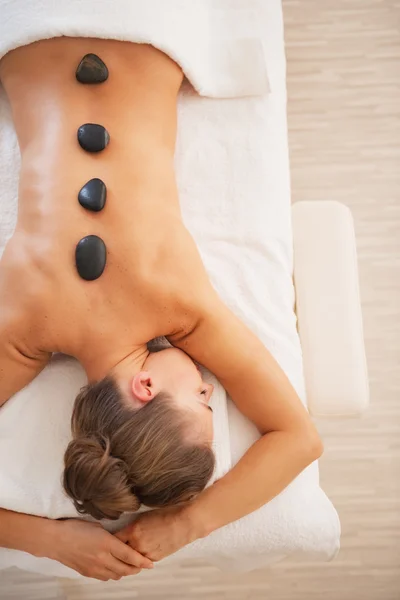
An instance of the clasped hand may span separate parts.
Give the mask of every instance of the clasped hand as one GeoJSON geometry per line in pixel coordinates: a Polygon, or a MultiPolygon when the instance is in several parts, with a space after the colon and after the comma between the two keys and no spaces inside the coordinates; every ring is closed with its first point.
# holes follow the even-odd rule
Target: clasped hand
{"type": "Polygon", "coordinates": [[[185,506],[155,510],[141,514],[136,521],[124,528],[114,535],[105,531],[101,525],[73,519],[64,521],[55,521],[57,536],[45,555],[60,562],[85,576],[105,581],[139,573],[142,568],[151,569],[154,561],[158,561],[175,552],[198,537],[195,533],[192,521],[185,506]]]}
{"type": "Polygon", "coordinates": [[[175,552],[186,545],[192,542],[199,537],[196,533],[193,523],[185,506],[178,507],[159,509],[141,514],[135,521],[117,533],[116,537],[120,540],[126,543],[142,555],[152,561],[158,561],[175,552]]]}

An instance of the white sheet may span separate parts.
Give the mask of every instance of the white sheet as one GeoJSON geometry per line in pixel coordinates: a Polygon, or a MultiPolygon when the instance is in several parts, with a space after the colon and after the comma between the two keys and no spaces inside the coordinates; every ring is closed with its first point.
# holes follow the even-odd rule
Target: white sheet
{"type": "Polygon", "coordinates": [[[257,0],[176,0],[111,0],[53,0],[0,0],[0,58],[10,50],[43,39],[61,36],[109,38],[140,43],[149,43],[170,55],[181,67],[200,95],[220,98],[246,96],[264,93],[268,90],[268,81],[259,33],[259,22],[257,18],[257,0]]]}
{"type": "MultiPolygon", "coordinates": [[[[281,364],[301,397],[305,401],[300,342],[296,330],[292,276],[292,240],[290,220],[290,192],[285,103],[285,70],[281,8],[279,0],[259,1],[259,20],[265,31],[264,46],[271,89],[271,95],[255,98],[222,100],[201,98],[188,86],[182,92],[179,105],[179,129],[176,164],[184,220],[197,242],[212,282],[226,302],[259,336],[281,364]]],[[[199,558],[224,567],[239,569],[252,569],[292,555],[302,559],[325,560],[332,558],[338,550],[340,530],[337,513],[319,486],[316,462],[304,472],[278,497],[255,513],[187,547],[167,560],[172,562],[186,558],[199,558]]],[[[2,175],[1,211],[3,240],[11,233],[16,196],[16,155],[10,156],[10,148],[16,141],[12,135],[0,149],[0,165],[6,165],[7,172],[2,175]]],[[[244,419],[230,402],[229,407],[229,427],[232,462],[236,462],[257,435],[254,427],[244,419]]],[[[0,561],[4,566],[12,564],[40,572],[69,575],[60,565],[19,553],[2,551],[0,561]]],[[[45,477],[53,483],[53,492],[59,495],[59,480],[50,468],[45,477]]],[[[44,438],[43,423],[37,422],[30,425],[41,433],[38,442],[44,438]]],[[[43,481],[32,481],[40,498],[43,481]]],[[[0,457],[8,450],[0,440],[0,457]]],[[[26,452],[38,451],[28,444],[26,452]]],[[[17,478],[19,472],[16,468],[12,475],[17,478]]]]}

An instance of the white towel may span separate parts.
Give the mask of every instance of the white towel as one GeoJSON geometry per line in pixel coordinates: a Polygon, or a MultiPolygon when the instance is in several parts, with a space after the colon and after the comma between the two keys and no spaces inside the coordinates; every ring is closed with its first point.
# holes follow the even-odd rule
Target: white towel
{"type": "Polygon", "coordinates": [[[257,0],[62,0],[0,0],[0,58],[10,50],[42,39],[61,36],[105,38],[151,44],[172,57],[182,68],[185,74],[201,95],[219,98],[258,95],[268,91],[268,82],[258,20],[257,0]]]}
{"type": "MultiPolygon", "coordinates": [[[[259,0],[258,21],[265,32],[264,41],[272,94],[262,97],[224,100],[201,98],[185,85],[180,98],[176,164],[183,218],[196,241],[213,284],[230,308],[246,322],[274,354],[301,397],[305,401],[300,343],[297,335],[292,277],[292,240],[290,218],[290,190],[285,107],[285,70],[281,8],[279,0],[259,0]]],[[[319,486],[317,466],[315,462],[275,499],[254,513],[181,550],[167,560],[172,562],[196,558],[236,570],[255,568],[289,556],[302,559],[327,560],[334,556],[339,546],[340,527],[336,511],[319,486]]],[[[38,402],[39,380],[11,402],[21,403],[21,409],[10,406],[7,411],[18,424],[3,446],[0,438],[0,457],[14,456],[14,470],[0,464],[0,473],[4,472],[17,495],[8,492],[7,501],[23,510],[39,507],[42,514],[59,515],[71,508],[60,495],[61,459],[51,460],[46,440],[54,430],[61,441],[60,427],[64,427],[74,390],[82,381],[82,374],[71,382],[74,362],[69,362],[69,367],[53,387],[52,410],[48,428],[33,411],[28,412],[28,400],[38,402]],[[26,414],[32,433],[32,442],[21,437],[18,428],[26,414]],[[32,492],[29,498],[21,491],[28,483],[32,492]],[[61,408],[60,389],[68,396],[61,408]],[[31,479],[24,482],[25,471],[31,479]]],[[[15,137],[5,99],[0,97],[0,203],[1,217],[0,248],[11,234],[15,221],[17,191],[18,157],[15,137]]],[[[229,403],[229,438],[225,428],[223,445],[230,442],[232,463],[236,462],[257,435],[254,427],[229,403]]],[[[64,576],[73,576],[62,565],[4,549],[0,554],[0,566],[16,565],[29,570],[64,576]]],[[[41,377],[52,377],[49,368],[41,377]]],[[[240,6],[240,1],[232,0],[231,6],[240,6]]],[[[223,393],[217,403],[223,407],[223,393]]]]}

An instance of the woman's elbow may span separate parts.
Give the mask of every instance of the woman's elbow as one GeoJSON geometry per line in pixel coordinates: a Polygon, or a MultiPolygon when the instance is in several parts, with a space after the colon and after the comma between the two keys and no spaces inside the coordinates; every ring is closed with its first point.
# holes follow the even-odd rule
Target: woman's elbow
{"type": "Polygon", "coordinates": [[[310,454],[312,461],[319,459],[322,455],[324,451],[324,448],[323,443],[318,433],[310,439],[310,454]]]}
{"type": "Polygon", "coordinates": [[[307,465],[319,459],[322,455],[324,450],[323,443],[319,435],[315,429],[303,431],[300,435],[298,443],[299,445],[299,450],[303,456],[305,461],[307,465]]]}

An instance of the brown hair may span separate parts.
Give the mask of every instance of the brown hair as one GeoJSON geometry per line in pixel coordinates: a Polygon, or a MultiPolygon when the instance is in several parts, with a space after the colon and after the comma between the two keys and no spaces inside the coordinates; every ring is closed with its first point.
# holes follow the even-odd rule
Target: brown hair
{"type": "Polygon", "coordinates": [[[215,466],[215,457],[208,443],[190,441],[190,414],[174,405],[172,400],[166,393],[161,393],[141,408],[135,410],[125,403],[121,392],[113,379],[108,377],[96,383],[89,384],[81,390],[75,401],[72,417],[73,440],[68,445],[64,459],[65,466],[63,480],[65,492],[73,499],[76,509],[81,513],[87,513],[98,519],[104,518],[117,519],[123,512],[136,511],[142,503],[151,507],[161,507],[187,500],[204,489],[211,477],[215,466]]]}

